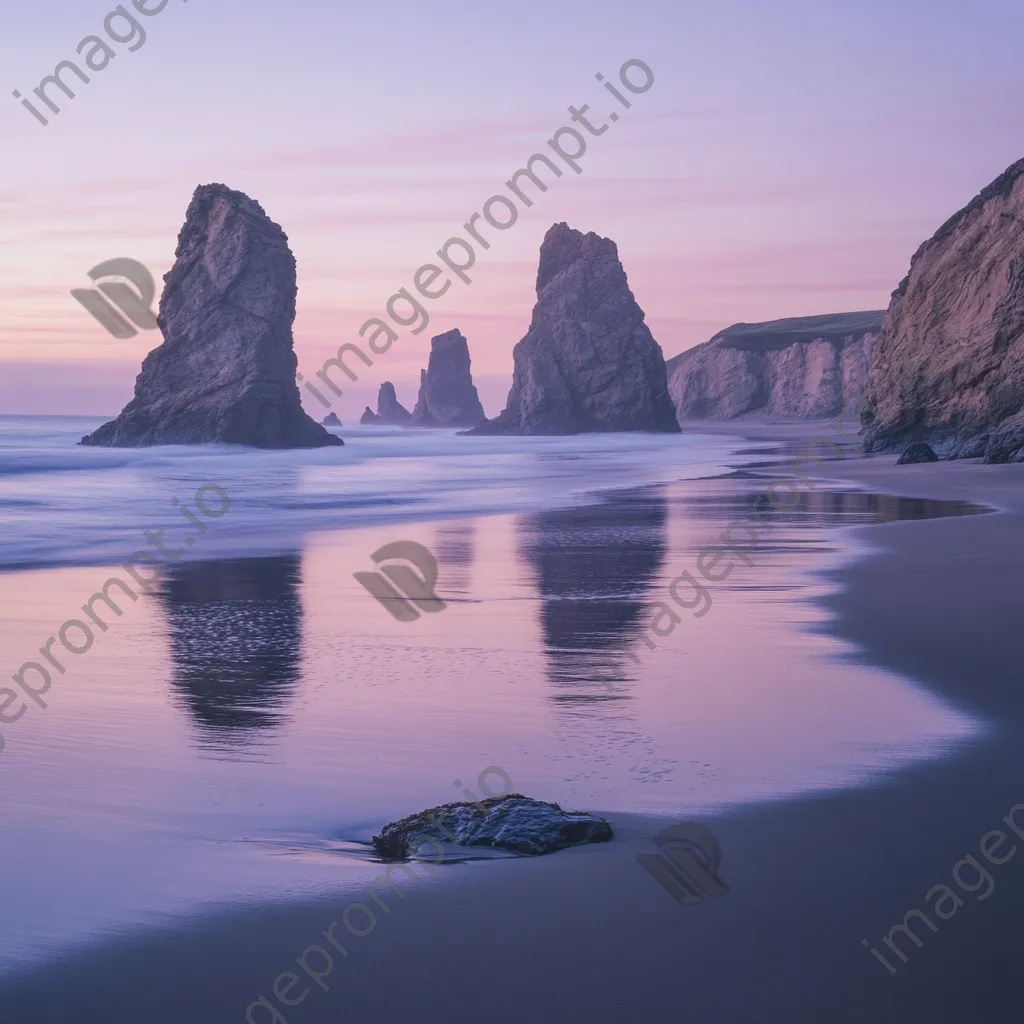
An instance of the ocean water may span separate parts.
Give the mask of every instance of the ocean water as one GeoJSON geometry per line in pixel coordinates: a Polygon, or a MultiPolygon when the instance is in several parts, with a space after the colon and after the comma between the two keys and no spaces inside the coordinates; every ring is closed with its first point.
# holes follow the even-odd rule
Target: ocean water
{"type": "Polygon", "coordinates": [[[519,791],[581,809],[699,817],[741,804],[881,782],[922,759],[947,756],[986,728],[909,680],[863,666],[831,635],[819,599],[831,590],[820,570],[860,554],[849,526],[977,511],[954,503],[909,501],[838,486],[816,491],[773,519],[754,561],[712,588],[706,615],[685,615],[670,635],[645,642],[648,608],[767,484],[769,477],[734,469],[751,461],[750,443],[723,437],[462,438],[451,433],[344,427],[345,449],[276,453],[223,447],[96,450],[74,445],[96,419],[0,418],[0,653],[13,673],[95,593],[154,529],[182,557],[78,656],[55,647],[64,662],[39,706],[0,728],[6,743],[0,757],[0,971],[112,934],[144,931],[178,917],[355,887],[375,872],[366,843],[380,825],[407,813],[503,784],[489,768],[500,768],[519,791]],[[437,556],[443,610],[400,623],[355,581],[378,546],[399,540],[421,542],[437,556]],[[225,489],[231,506],[199,530],[170,500],[195,508],[195,492],[206,482],[225,489]]]}
{"type": "Polygon", "coordinates": [[[0,569],[117,563],[146,544],[142,531],[166,528],[170,538],[190,532],[190,524],[170,502],[175,498],[193,508],[196,488],[211,482],[229,492],[229,529],[206,535],[190,557],[292,550],[317,531],[448,517],[525,511],[579,503],[598,490],[718,474],[735,463],[733,440],[700,436],[611,435],[570,438],[461,438],[455,432],[357,426],[334,431],[349,440],[345,447],[276,452],[221,445],[120,449],[81,447],[76,442],[104,420],[86,417],[0,417],[0,569]]]}

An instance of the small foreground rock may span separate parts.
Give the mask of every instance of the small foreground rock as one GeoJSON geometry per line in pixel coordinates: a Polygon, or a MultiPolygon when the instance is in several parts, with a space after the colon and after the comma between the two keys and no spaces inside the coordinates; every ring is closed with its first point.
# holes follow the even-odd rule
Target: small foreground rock
{"type": "Polygon", "coordinates": [[[484,846],[532,855],[542,855],[573,846],[607,841],[613,838],[613,829],[605,819],[583,812],[565,812],[558,804],[535,800],[516,793],[484,800],[479,803],[458,802],[437,806],[387,825],[371,840],[377,852],[385,859],[407,859],[423,841],[435,839],[465,846],[484,846]]]}

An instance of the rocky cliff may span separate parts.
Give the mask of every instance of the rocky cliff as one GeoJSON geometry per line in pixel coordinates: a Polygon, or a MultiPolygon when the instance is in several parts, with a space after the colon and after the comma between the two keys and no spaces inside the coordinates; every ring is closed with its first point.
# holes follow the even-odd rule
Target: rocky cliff
{"type": "Polygon", "coordinates": [[[869,379],[863,416],[866,451],[894,451],[925,441],[943,458],[983,457],[990,462],[1024,461],[1024,160],[1015,163],[920,247],[912,259],[909,273],[893,294],[869,379]]]}
{"type": "Polygon", "coordinates": [[[669,390],[680,420],[690,418],[729,419],[753,413],[782,418],[815,419],[860,412],[862,394],[881,327],[883,311],[872,311],[778,320],[759,324],[737,324],[668,361],[669,390]]]}
{"type": "Polygon", "coordinates": [[[680,432],[668,391],[663,354],[644,321],[644,314],[631,292],[614,242],[593,233],[584,234],[561,223],[550,227],[541,245],[537,284],[537,301],[528,333],[515,345],[513,382],[504,411],[495,419],[480,425],[471,434],[570,434],[588,432],[633,431],[680,432]]]}
{"type": "Polygon", "coordinates": [[[133,397],[118,417],[81,440],[83,445],[130,446],[224,442],[267,448],[317,447],[344,443],[303,412],[295,379],[296,365],[292,336],[296,297],[296,264],[283,230],[268,218],[257,202],[218,183],[196,188],[179,235],[175,264],[166,276],[158,320],[164,342],[145,357],[133,397]]]}
{"type": "Polygon", "coordinates": [[[485,419],[485,414],[472,380],[470,356],[466,339],[457,329],[431,338],[431,347],[427,370],[421,370],[421,382],[417,401],[407,425],[415,427],[472,427],[485,419]]]}

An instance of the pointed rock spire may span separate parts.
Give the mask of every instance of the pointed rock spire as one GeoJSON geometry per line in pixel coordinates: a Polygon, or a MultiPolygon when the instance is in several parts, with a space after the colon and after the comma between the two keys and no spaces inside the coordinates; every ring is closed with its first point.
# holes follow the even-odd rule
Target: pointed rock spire
{"type": "Polygon", "coordinates": [[[136,381],[134,396],[118,417],[81,440],[84,445],[135,447],[151,445],[223,442],[278,449],[340,445],[344,442],[303,412],[297,385],[292,333],[297,291],[295,261],[285,234],[252,199],[219,183],[197,187],[179,235],[175,263],[166,278],[157,322],[165,340],[145,358],[136,381]]]}

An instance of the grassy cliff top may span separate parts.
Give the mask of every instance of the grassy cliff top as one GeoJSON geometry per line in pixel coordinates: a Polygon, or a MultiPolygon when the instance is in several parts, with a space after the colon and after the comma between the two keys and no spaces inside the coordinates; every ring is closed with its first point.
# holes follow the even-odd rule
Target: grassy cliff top
{"type": "Polygon", "coordinates": [[[835,341],[880,330],[884,314],[883,310],[875,310],[804,317],[788,318],[762,323],[737,323],[720,332],[704,344],[755,352],[764,352],[780,349],[798,342],[809,342],[816,339],[835,341]]]}

